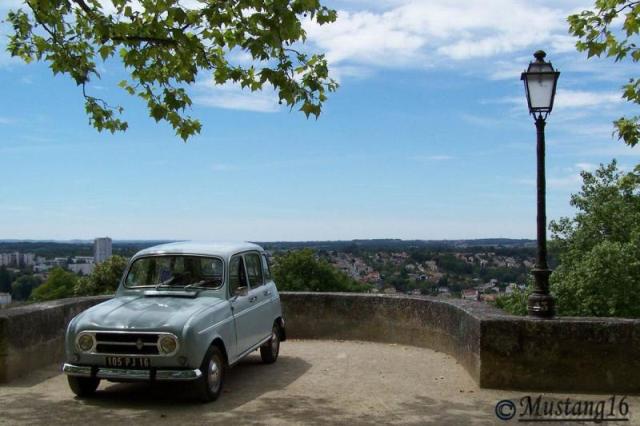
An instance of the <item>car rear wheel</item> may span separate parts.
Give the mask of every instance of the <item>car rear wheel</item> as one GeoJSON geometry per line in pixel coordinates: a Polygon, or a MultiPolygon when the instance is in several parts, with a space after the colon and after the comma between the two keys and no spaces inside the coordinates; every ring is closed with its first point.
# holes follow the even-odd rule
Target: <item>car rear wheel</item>
{"type": "Polygon", "coordinates": [[[100,382],[100,379],[96,378],[84,377],[68,376],[68,382],[70,387],[74,394],[81,398],[93,396],[100,382]]]}
{"type": "Polygon", "coordinates": [[[224,356],[221,350],[216,346],[211,346],[207,352],[201,366],[202,377],[197,381],[197,385],[200,401],[207,402],[215,401],[221,394],[224,382],[226,365],[224,356]]]}
{"type": "Polygon", "coordinates": [[[263,363],[274,363],[277,359],[279,354],[280,340],[280,330],[277,323],[273,325],[271,339],[266,343],[260,347],[260,352],[263,363]]]}

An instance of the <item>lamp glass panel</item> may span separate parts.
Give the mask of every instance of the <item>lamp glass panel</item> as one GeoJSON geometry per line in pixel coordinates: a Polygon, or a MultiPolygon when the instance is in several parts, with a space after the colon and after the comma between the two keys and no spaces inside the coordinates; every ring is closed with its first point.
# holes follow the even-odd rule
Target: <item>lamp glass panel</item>
{"type": "Polygon", "coordinates": [[[551,105],[555,81],[555,74],[551,73],[528,73],[526,83],[528,87],[528,92],[530,99],[530,105],[532,109],[539,109],[550,110],[552,106],[551,105]]]}

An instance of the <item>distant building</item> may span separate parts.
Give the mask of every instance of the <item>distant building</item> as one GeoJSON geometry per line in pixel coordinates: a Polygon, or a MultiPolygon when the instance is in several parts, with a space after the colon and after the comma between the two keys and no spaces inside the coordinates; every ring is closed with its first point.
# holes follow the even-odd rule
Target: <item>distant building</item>
{"type": "Polygon", "coordinates": [[[51,262],[52,266],[66,267],[69,262],[69,258],[65,257],[55,257],[51,262]]]}
{"type": "Polygon", "coordinates": [[[14,253],[4,253],[0,254],[0,266],[10,266],[19,267],[20,265],[20,253],[16,252],[14,253]]]}
{"type": "Polygon", "coordinates": [[[509,283],[505,289],[505,294],[510,294],[517,290],[523,291],[526,289],[526,285],[519,285],[515,283],[509,283]]]}
{"type": "Polygon", "coordinates": [[[103,238],[96,238],[94,241],[94,259],[96,264],[102,263],[110,257],[112,256],[112,240],[108,236],[103,238]]]}
{"type": "Polygon", "coordinates": [[[34,266],[34,272],[39,273],[45,272],[52,268],[51,267],[51,266],[47,264],[43,263],[39,263],[34,266]]]}
{"type": "Polygon", "coordinates": [[[476,289],[463,289],[462,292],[462,299],[471,300],[476,300],[476,301],[480,300],[480,294],[478,290],[476,289]]]}
{"type": "Polygon", "coordinates": [[[10,304],[12,300],[11,295],[7,293],[0,293],[0,306],[10,304]]]}
{"type": "Polygon", "coordinates": [[[35,264],[35,254],[33,253],[24,253],[22,256],[22,262],[23,266],[27,267],[36,265],[35,264]]]}
{"type": "Polygon", "coordinates": [[[497,298],[498,295],[494,293],[495,294],[481,294],[479,299],[485,302],[494,302],[497,298]]]}
{"type": "Polygon", "coordinates": [[[93,271],[95,267],[96,266],[92,263],[72,263],[68,264],[68,269],[73,272],[77,274],[84,275],[90,275],[93,271]]]}

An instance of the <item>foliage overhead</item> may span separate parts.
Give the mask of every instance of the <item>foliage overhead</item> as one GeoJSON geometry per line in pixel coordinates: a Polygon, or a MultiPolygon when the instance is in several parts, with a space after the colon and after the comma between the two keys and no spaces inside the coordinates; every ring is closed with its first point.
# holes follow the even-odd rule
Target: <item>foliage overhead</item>
{"type": "Polygon", "coordinates": [[[292,108],[296,106],[308,116],[318,116],[328,93],[338,88],[336,82],[329,77],[327,62],[323,54],[311,54],[298,48],[307,38],[302,22],[307,19],[321,25],[336,21],[336,12],[321,5],[319,0],[194,0],[194,7],[186,7],[176,0],[24,0],[24,8],[9,12],[8,19],[13,28],[8,46],[9,53],[28,62],[35,60],[46,61],[54,74],[67,74],[81,88],[90,124],[100,131],[125,131],[129,124],[120,117],[124,108],[109,103],[88,93],[88,82],[101,78],[98,64],[114,57],[119,58],[130,75],[118,85],[129,94],[139,97],[146,103],[150,115],[155,121],[167,121],[184,141],[201,131],[201,123],[184,112],[193,103],[185,88],[196,82],[201,74],[212,75],[215,84],[233,83],[254,91],[269,87],[277,91],[280,101],[292,108]],[[251,57],[250,65],[236,64],[232,59],[242,53],[251,57]]]}
{"type": "Polygon", "coordinates": [[[365,291],[370,287],[358,283],[342,272],[336,269],[326,261],[316,258],[313,250],[309,249],[292,251],[277,257],[273,270],[274,279],[277,285],[279,290],[285,291],[356,292],[361,292],[365,291]]]}
{"type": "MultiPolygon", "coordinates": [[[[569,32],[580,40],[575,44],[579,51],[587,52],[588,57],[605,55],[613,58],[617,62],[621,61],[626,58],[635,63],[640,61],[640,47],[637,43],[640,29],[640,1],[618,0],[595,0],[594,10],[586,10],[568,17],[568,21],[570,25],[569,32]]],[[[635,146],[640,139],[640,116],[624,117],[614,121],[615,131],[620,139],[630,146],[635,146]]],[[[640,80],[632,77],[627,84],[623,86],[623,98],[636,104],[640,104],[640,80]]]]}

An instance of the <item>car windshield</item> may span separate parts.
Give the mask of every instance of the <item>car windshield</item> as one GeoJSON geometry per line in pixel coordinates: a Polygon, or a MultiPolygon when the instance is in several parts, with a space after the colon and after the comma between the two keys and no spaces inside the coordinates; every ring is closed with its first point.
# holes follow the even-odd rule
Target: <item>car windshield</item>
{"type": "Polygon", "coordinates": [[[168,287],[213,288],[220,287],[223,283],[223,262],[220,258],[182,255],[164,255],[139,258],[133,262],[125,281],[125,287],[154,287],[159,288],[168,287]]]}

